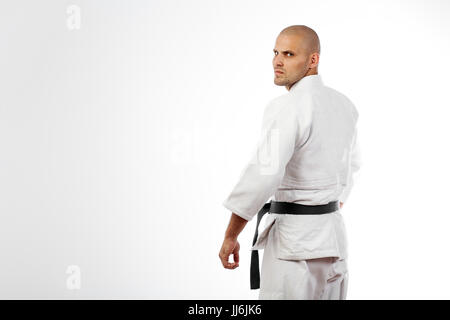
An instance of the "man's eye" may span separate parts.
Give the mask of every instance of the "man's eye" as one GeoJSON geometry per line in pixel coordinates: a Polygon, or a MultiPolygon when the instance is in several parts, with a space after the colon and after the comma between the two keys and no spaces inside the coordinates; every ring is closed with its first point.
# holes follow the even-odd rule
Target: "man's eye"
{"type": "Polygon", "coordinates": [[[277,52],[274,52],[274,55],[277,55],[277,52]]]}
{"type": "Polygon", "coordinates": [[[287,53],[288,57],[290,54],[292,56],[294,54],[290,53],[287,53]]]}

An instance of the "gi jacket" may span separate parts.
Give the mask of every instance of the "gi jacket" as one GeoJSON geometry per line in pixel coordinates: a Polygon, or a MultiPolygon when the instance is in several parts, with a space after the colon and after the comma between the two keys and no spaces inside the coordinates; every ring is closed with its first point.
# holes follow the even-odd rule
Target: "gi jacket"
{"type": "MultiPolygon", "coordinates": [[[[242,172],[237,183],[223,204],[228,209],[246,220],[250,221],[268,200],[272,200],[298,203],[308,205],[318,205],[337,200],[346,202],[353,184],[353,175],[361,166],[359,147],[357,141],[357,125],[358,113],[353,103],[343,94],[324,85],[320,75],[309,75],[296,82],[288,92],[271,100],[265,108],[260,139],[250,161],[242,172]]],[[[310,215],[268,214],[265,227],[252,249],[263,249],[270,229],[274,225],[278,258],[293,260],[309,259],[330,256],[347,258],[347,243],[344,223],[339,210],[331,214],[310,215]]]]}

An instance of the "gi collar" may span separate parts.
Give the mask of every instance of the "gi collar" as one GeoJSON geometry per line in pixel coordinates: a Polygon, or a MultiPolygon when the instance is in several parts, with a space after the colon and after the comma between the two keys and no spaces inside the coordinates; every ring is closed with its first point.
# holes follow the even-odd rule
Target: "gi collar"
{"type": "Polygon", "coordinates": [[[298,81],[290,88],[289,92],[295,91],[303,89],[306,89],[317,86],[323,86],[323,82],[321,76],[322,75],[316,74],[315,75],[311,75],[303,77],[303,78],[298,81]]]}

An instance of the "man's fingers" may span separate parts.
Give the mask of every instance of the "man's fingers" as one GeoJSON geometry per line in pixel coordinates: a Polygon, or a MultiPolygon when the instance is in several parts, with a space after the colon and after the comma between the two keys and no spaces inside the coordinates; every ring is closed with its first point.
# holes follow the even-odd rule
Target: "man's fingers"
{"type": "Polygon", "coordinates": [[[224,268],[231,269],[233,269],[239,266],[239,263],[235,261],[233,262],[229,262],[229,255],[225,257],[221,257],[222,265],[223,263],[224,268]]]}
{"type": "Polygon", "coordinates": [[[235,263],[239,263],[239,252],[240,251],[236,250],[234,252],[233,258],[235,263]]]}
{"type": "Polygon", "coordinates": [[[219,255],[219,256],[224,267],[227,268],[231,269],[232,268],[232,264],[228,261],[229,259],[230,253],[226,253],[223,249],[219,255]]]}
{"type": "Polygon", "coordinates": [[[221,251],[219,255],[219,257],[224,267],[227,267],[228,263],[228,255],[221,251]]]}
{"type": "Polygon", "coordinates": [[[239,265],[239,244],[237,244],[234,249],[233,252],[233,262],[228,262],[228,266],[230,269],[234,269],[238,267],[239,265]]]}
{"type": "Polygon", "coordinates": [[[225,267],[228,269],[234,269],[238,267],[239,265],[239,263],[233,262],[227,262],[225,267]]]}
{"type": "Polygon", "coordinates": [[[229,269],[234,269],[238,267],[239,265],[239,244],[237,243],[233,249],[229,250],[227,246],[223,246],[219,254],[219,257],[222,263],[224,268],[229,269]],[[229,262],[229,258],[232,253],[233,255],[233,262],[229,262]]]}
{"type": "Polygon", "coordinates": [[[230,269],[234,269],[238,267],[239,265],[235,263],[228,262],[226,266],[225,267],[225,268],[230,269]]]}
{"type": "Polygon", "coordinates": [[[238,264],[234,262],[230,262],[227,260],[223,261],[222,259],[222,263],[224,267],[225,268],[229,269],[233,269],[239,266],[238,265],[238,264]]]}

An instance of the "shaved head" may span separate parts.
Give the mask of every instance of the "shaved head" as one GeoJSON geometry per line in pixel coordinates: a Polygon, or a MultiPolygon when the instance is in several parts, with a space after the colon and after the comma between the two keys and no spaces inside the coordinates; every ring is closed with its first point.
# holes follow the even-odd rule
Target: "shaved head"
{"type": "Polygon", "coordinates": [[[293,25],[283,29],[279,34],[296,36],[299,38],[302,48],[306,51],[307,55],[316,52],[320,54],[320,41],[318,36],[316,32],[312,29],[304,25],[293,25]]]}
{"type": "Polygon", "coordinates": [[[304,25],[293,25],[283,29],[277,37],[274,49],[273,65],[275,75],[274,79],[274,83],[280,86],[284,86],[289,90],[297,82],[306,76],[318,74],[318,68],[320,52],[320,42],[317,33],[312,29],[304,25]]]}

